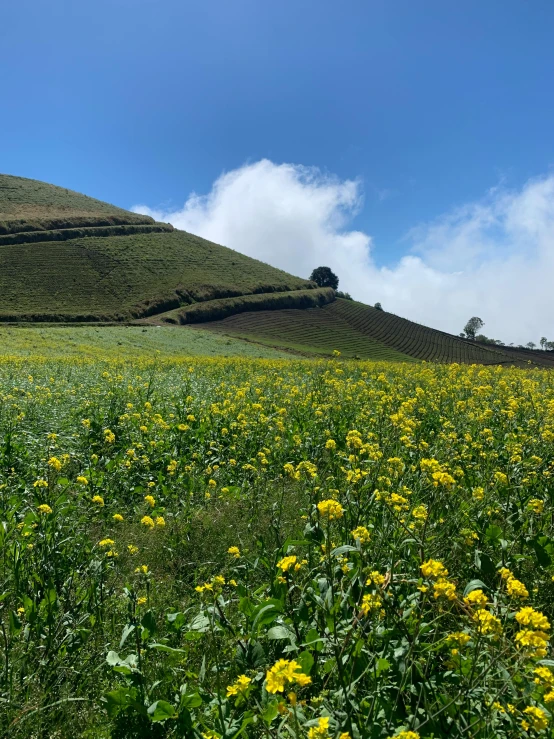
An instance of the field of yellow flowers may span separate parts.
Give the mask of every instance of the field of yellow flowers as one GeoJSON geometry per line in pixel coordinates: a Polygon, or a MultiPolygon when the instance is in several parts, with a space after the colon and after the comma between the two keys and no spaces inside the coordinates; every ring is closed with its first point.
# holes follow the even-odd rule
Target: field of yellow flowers
{"type": "Polygon", "coordinates": [[[554,375],[548,372],[482,367],[344,362],[338,357],[327,361],[220,359],[107,361],[0,359],[0,735],[19,737],[255,737],[324,739],[553,736],[554,664],[551,645],[554,596],[554,375]]]}

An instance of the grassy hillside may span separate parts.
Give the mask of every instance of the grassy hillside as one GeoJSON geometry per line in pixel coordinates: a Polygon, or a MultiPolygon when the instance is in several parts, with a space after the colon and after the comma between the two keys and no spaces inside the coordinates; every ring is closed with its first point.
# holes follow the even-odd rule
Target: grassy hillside
{"type": "Polygon", "coordinates": [[[203,328],[235,337],[242,337],[263,344],[291,349],[308,354],[329,355],[336,349],[346,357],[357,357],[382,361],[414,361],[410,356],[355,329],[333,309],[339,300],[322,308],[303,310],[290,309],[274,311],[247,312],[221,320],[202,324],[203,328]]]}
{"type": "Polygon", "coordinates": [[[282,292],[313,287],[310,283],[226,248],[153,220],[52,185],[0,174],[0,320],[70,321],[125,320],[173,309],[198,301],[252,294],[282,292]]]}
{"type": "Polygon", "coordinates": [[[420,360],[449,363],[523,365],[531,364],[554,367],[554,353],[537,351],[533,352],[478,344],[413,322],[353,301],[338,299],[324,307],[302,311],[294,310],[249,312],[204,324],[207,329],[272,345],[318,354],[330,354],[336,348],[346,357],[411,361],[420,360]]]}
{"type": "Polygon", "coordinates": [[[134,214],[112,205],[64,188],[35,180],[0,174],[0,221],[1,233],[9,232],[5,222],[10,222],[15,229],[17,223],[30,226],[27,230],[34,230],[33,225],[47,225],[53,222],[61,223],[79,218],[91,220],[110,217],[119,218],[121,222],[154,222],[151,218],[134,214]]]}

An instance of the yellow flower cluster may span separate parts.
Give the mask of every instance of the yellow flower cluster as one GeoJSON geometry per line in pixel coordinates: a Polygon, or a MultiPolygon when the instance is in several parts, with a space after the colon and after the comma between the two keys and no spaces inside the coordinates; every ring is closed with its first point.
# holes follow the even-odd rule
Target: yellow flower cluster
{"type": "Polygon", "coordinates": [[[270,693],[284,692],[285,688],[288,684],[297,684],[302,687],[311,683],[311,678],[303,672],[299,663],[293,660],[280,659],[266,672],[266,690],[270,693]]]}

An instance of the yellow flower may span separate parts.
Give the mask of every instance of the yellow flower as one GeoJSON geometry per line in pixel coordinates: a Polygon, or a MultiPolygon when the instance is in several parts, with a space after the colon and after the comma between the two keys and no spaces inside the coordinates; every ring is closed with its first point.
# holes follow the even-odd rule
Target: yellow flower
{"type": "Polygon", "coordinates": [[[85,486],[88,485],[88,480],[86,477],[82,476],[78,476],[76,479],[76,482],[85,486]]]}
{"type": "MultiPolygon", "coordinates": [[[[530,717],[531,725],[536,731],[541,731],[547,728],[548,723],[548,719],[546,713],[541,709],[535,706],[529,706],[524,709],[523,713],[530,717]]],[[[522,725],[527,722],[522,721],[522,725]]]]}
{"type": "Polygon", "coordinates": [[[162,516],[158,516],[157,518],[156,516],[155,522],[156,526],[161,527],[165,527],[166,523],[164,518],[162,516]]]}
{"type": "Polygon", "coordinates": [[[550,686],[554,686],[554,674],[548,668],[543,666],[538,666],[540,667],[535,668],[534,673],[536,676],[534,680],[535,684],[542,684],[550,686]]]}
{"type": "Polygon", "coordinates": [[[437,560],[429,559],[420,566],[421,571],[424,577],[431,578],[446,578],[448,575],[448,571],[445,567],[441,562],[437,560]]]}
{"type": "Polygon", "coordinates": [[[528,501],[527,507],[535,513],[540,514],[544,511],[544,501],[540,499],[534,498],[528,501]]]}
{"type": "Polygon", "coordinates": [[[515,578],[509,577],[506,584],[507,588],[507,593],[512,597],[521,598],[523,599],[529,596],[527,589],[523,583],[515,578]]]}
{"type": "Polygon", "coordinates": [[[147,598],[145,597],[139,597],[137,600],[137,605],[140,606],[144,605],[147,601],[147,598]]]}
{"type": "Polygon", "coordinates": [[[57,457],[53,456],[47,462],[48,466],[55,470],[56,472],[60,471],[62,467],[62,463],[57,457]]]}
{"type": "Polygon", "coordinates": [[[128,550],[131,555],[135,555],[138,553],[139,549],[138,547],[132,544],[127,545],[127,547],[128,550]]]}
{"type": "Polygon", "coordinates": [[[266,672],[266,690],[270,693],[284,692],[287,683],[296,683],[302,686],[311,683],[311,678],[303,673],[300,666],[295,660],[289,661],[284,659],[280,659],[266,672]]]}
{"type": "Polygon", "coordinates": [[[336,449],[336,441],[330,438],[326,441],[325,445],[325,449],[329,450],[333,450],[336,449]]]}
{"type": "Polygon", "coordinates": [[[456,589],[454,583],[442,578],[434,583],[434,595],[435,599],[440,597],[444,597],[452,601],[456,599],[456,589]]]}
{"type": "Polygon", "coordinates": [[[47,515],[52,514],[52,508],[47,504],[40,504],[40,505],[36,507],[40,514],[47,515]]]}
{"type": "Polygon", "coordinates": [[[297,561],[297,557],[294,555],[290,555],[283,558],[277,563],[277,567],[283,571],[283,572],[287,572],[289,569],[295,565],[297,561]]]}
{"type": "Polygon", "coordinates": [[[473,615],[473,619],[476,623],[479,631],[482,634],[499,634],[502,630],[501,623],[498,618],[485,609],[479,608],[473,615]]]}
{"type": "Polygon", "coordinates": [[[428,514],[427,507],[424,505],[420,505],[414,508],[411,515],[418,521],[426,521],[428,514]]]}
{"type": "Polygon", "coordinates": [[[516,634],[515,639],[517,646],[528,650],[530,656],[536,658],[542,658],[546,656],[549,637],[545,632],[537,630],[527,629],[522,629],[516,634]]]}
{"type": "Polygon", "coordinates": [[[46,480],[42,479],[38,479],[33,483],[33,487],[38,488],[46,488],[48,487],[48,483],[46,480]]]}
{"type": "Polygon", "coordinates": [[[112,516],[113,520],[117,522],[123,522],[124,519],[122,515],[118,513],[117,513],[112,516]]]}
{"type": "Polygon", "coordinates": [[[447,638],[448,642],[455,642],[458,646],[463,647],[471,640],[471,636],[463,632],[454,632],[449,634],[447,638]]]}
{"type": "Polygon", "coordinates": [[[351,533],[354,539],[360,542],[361,545],[365,545],[369,543],[371,535],[367,528],[364,526],[359,526],[354,529],[351,533]]]}
{"type": "Polygon", "coordinates": [[[144,498],[145,502],[149,504],[152,508],[154,507],[156,502],[155,499],[152,495],[146,495],[144,498]]]}
{"type": "Polygon", "coordinates": [[[320,514],[323,518],[327,518],[329,521],[343,517],[344,511],[340,503],[333,499],[329,499],[319,502],[317,505],[320,514]]]}
{"type": "Polygon", "coordinates": [[[382,604],[382,600],[380,596],[375,594],[367,594],[363,596],[361,605],[360,609],[363,615],[366,616],[372,613],[381,609],[382,604]]]}
{"type": "Polygon", "coordinates": [[[135,568],[135,573],[138,574],[144,574],[146,575],[149,571],[149,570],[148,566],[143,564],[144,565],[138,566],[140,567],[135,568]]]}
{"type": "Polygon", "coordinates": [[[240,558],[240,550],[238,546],[232,546],[228,548],[228,554],[235,558],[240,558]]]}
{"type": "Polygon", "coordinates": [[[97,504],[101,507],[105,506],[104,505],[104,500],[100,495],[96,495],[92,497],[92,502],[97,504]]]}
{"type": "Polygon", "coordinates": [[[464,599],[464,603],[469,606],[479,609],[483,608],[487,605],[488,600],[486,596],[481,589],[477,589],[470,592],[464,599]]]}
{"type": "Polygon", "coordinates": [[[153,519],[150,516],[146,515],[141,518],[141,524],[149,528],[154,528],[155,524],[153,519]]]}
{"type": "Polygon", "coordinates": [[[550,630],[550,624],[542,612],[536,611],[531,607],[523,607],[517,612],[515,617],[518,623],[526,626],[530,626],[534,629],[545,631],[550,630]]]}
{"type": "Polygon", "coordinates": [[[419,733],[412,731],[402,731],[397,734],[393,736],[388,737],[388,739],[420,739],[419,733]]]}
{"type": "Polygon", "coordinates": [[[251,682],[251,678],[250,678],[243,674],[244,675],[239,676],[235,682],[231,685],[227,686],[227,697],[237,695],[246,691],[251,682]]]}
{"type": "Polygon", "coordinates": [[[109,429],[105,429],[104,432],[104,436],[106,443],[110,444],[115,442],[115,434],[109,429]]]}
{"type": "Polygon", "coordinates": [[[382,587],[386,580],[386,576],[381,574],[377,571],[372,571],[368,577],[366,581],[366,586],[374,585],[377,587],[382,587]]]}
{"type": "Polygon", "coordinates": [[[109,538],[107,538],[102,540],[98,543],[98,546],[104,548],[109,546],[113,546],[114,542],[115,541],[109,538]]]}
{"type": "MultiPolygon", "coordinates": [[[[318,724],[309,728],[308,733],[308,739],[327,739],[329,736],[329,724],[330,720],[329,717],[322,717],[318,719],[318,724]]],[[[340,355],[339,351],[335,356],[340,355]]]]}

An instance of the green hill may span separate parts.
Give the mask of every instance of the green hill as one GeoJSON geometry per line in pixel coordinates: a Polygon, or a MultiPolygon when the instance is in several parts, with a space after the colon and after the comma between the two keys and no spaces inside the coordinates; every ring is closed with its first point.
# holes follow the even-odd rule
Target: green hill
{"type": "Polygon", "coordinates": [[[265,346],[312,356],[330,355],[335,348],[346,357],[379,360],[449,362],[554,367],[554,352],[528,351],[476,343],[430,328],[353,301],[336,298],[332,289],[318,289],[314,284],[239,253],[150,218],[48,183],[0,174],[0,321],[57,322],[143,322],[180,325],[194,323],[206,330],[265,346]]]}
{"type": "Polygon", "coordinates": [[[312,288],[313,284],[234,251],[161,223],[71,191],[41,182],[0,174],[0,320],[77,321],[127,320],[205,300],[253,294],[294,291],[312,288]]]}
{"type": "Polygon", "coordinates": [[[528,366],[529,364],[554,368],[554,352],[530,351],[481,344],[442,332],[357,302],[343,299],[337,299],[323,307],[305,310],[288,310],[245,312],[202,324],[205,329],[271,346],[299,351],[303,353],[330,355],[334,349],[341,351],[344,357],[358,357],[362,359],[413,361],[420,360],[433,362],[528,366]]]}

